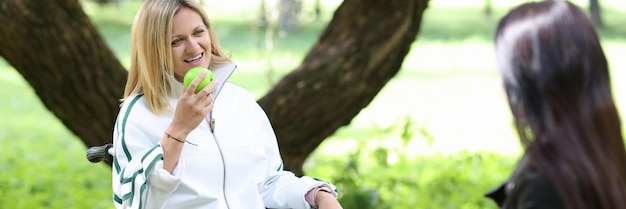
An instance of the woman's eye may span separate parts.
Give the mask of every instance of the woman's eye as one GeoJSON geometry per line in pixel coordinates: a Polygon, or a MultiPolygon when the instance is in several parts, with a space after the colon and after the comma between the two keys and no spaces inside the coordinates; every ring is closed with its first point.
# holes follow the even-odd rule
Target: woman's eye
{"type": "Polygon", "coordinates": [[[172,47],[173,46],[177,46],[181,44],[180,43],[183,41],[180,39],[175,39],[175,40],[171,42],[172,47]]]}
{"type": "Polygon", "coordinates": [[[205,32],[205,30],[201,30],[203,29],[199,30],[198,30],[194,32],[195,35],[199,35],[205,32]]]}

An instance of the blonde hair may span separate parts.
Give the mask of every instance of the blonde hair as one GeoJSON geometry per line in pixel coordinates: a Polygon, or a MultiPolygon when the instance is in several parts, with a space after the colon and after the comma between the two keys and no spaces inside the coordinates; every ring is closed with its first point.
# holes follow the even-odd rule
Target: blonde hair
{"type": "Polygon", "coordinates": [[[171,51],[171,40],[174,16],[181,8],[186,7],[195,11],[203,20],[208,29],[210,40],[211,38],[211,61],[209,68],[217,65],[231,62],[230,55],[223,52],[216,35],[211,26],[207,15],[199,3],[195,0],[146,0],[140,8],[135,17],[131,30],[131,64],[129,74],[125,88],[123,101],[136,94],[143,94],[149,109],[154,113],[158,115],[170,108],[168,100],[168,95],[173,94],[176,84],[173,78],[174,72],[174,68],[173,59],[171,51]]]}

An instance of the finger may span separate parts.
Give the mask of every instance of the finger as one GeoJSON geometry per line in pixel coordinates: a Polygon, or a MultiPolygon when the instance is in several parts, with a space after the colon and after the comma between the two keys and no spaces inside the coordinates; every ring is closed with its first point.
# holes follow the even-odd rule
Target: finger
{"type": "Polygon", "coordinates": [[[205,103],[205,107],[209,107],[213,105],[213,103],[214,105],[213,100],[214,102],[213,97],[212,94],[208,95],[206,100],[205,103]]]}
{"type": "Polygon", "coordinates": [[[198,93],[198,94],[207,95],[213,92],[213,91],[217,85],[219,83],[215,80],[212,81],[199,92],[198,93]]]}
{"type": "Polygon", "coordinates": [[[212,92],[217,86],[218,84],[218,81],[214,79],[208,86],[212,92]]]}
{"type": "Polygon", "coordinates": [[[206,76],[207,72],[205,71],[203,71],[195,78],[194,79],[189,85],[188,89],[186,89],[186,92],[189,93],[194,94],[195,92],[195,91],[201,82],[206,76]]]}
{"type": "Polygon", "coordinates": [[[210,93],[205,96],[207,97],[204,97],[202,102],[204,105],[204,107],[206,107],[213,104],[214,99],[214,95],[211,93],[210,93]]]}
{"type": "Polygon", "coordinates": [[[213,101],[212,103],[213,100],[210,101],[212,102],[208,102],[203,106],[209,108],[209,112],[213,107],[213,101]]]}

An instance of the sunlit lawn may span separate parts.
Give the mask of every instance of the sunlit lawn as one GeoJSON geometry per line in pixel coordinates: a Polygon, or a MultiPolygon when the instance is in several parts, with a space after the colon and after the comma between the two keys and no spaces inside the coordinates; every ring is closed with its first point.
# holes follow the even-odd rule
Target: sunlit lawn
{"type": "MultiPolygon", "coordinates": [[[[493,2],[496,10],[491,18],[482,15],[481,0],[433,0],[426,12],[421,32],[410,53],[406,58],[401,71],[353,121],[349,126],[342,128],[320,146],[315,156],[340,155],[355,147],[355,142],[372,137],[372,131],[400,125],[408,118],[433,138],[432,144],[421,135],[416,135],[408,150],[407,156],[429,155],[438,153],[453,154],[463,150],[493,152],[510,156],[518,155],[520,150],[511,126],[510,117],[495,66],[491,37],[496,20],[511,6],[522,1],[493,2]]],[[[85,147],[43,105],[24,79],[4,60],[0,60],[0,96],[4,98],[0,104],[0,143],[4,144],[0,150],[0,178],[9,179],[17,185],[33,183],[20,178],[44,178],[52,172],[66,172],[69,166],[79,167],[89,175],[102,176],[102,184],[84,183],[83,187],[94,188],[95,194],[108,196],[109,192],[101,189],[109,187],[110,179],[108,167],[89,164],[84,157],[85,147]],[[13,167],[25,163],[32,164],[32,168],[16,171],[13,167]],[[18,172],[29,177],[13,175],[18,172]]],[[[272,81],[267,79],[270,68],[274,74],[270,76],[275,80],[297,66],[306,52],[314,43],[321,30],[332,15],[332,11],[341,1],[324,1],[324,12],[321,20],[302,18],[303,30],[283,37],[275,34],[273,51],[264,47],[264,33],[254,26],[257,15],[258,1],[227,1],[207,0],[209,14],[226,50],[231,52],[240,69],[231,81],[242,85],[259,98],[270,88],[272,81]]],[[[608,27],[601,30],[602,40],[612,69],[614,90],[620,109],[625,110],[626,106],[626,45],[626,2],[614,0],[601,2],[606,8],[604,17],[608,27]]],[[[137,4],[133,2],[118,10],[113,7],[100,8],[90,4],[85,7],[123,64],[128,65],[129,26],[137,4]]],[[[19,197],[20,192],[1,194],[6,190],[0,189],[0,196],[19,197]]],[[[94,207],[108,205],[108,198],[100,202],[94,202],[94,207]]],[[[307,6],[304,12],[310,12],[312,1],[303,1],[307,6]]],[[[65,181],[71,183],[80,182],[73,177],[65,181]]],[[[585,6],[585,1],[573,1],[585,6]]]]}
{"type": "MultiPolygon", "coordinates": [[[[359,114],[352,125],[340,131],[337,138],[358,136],[359,130],[366,129],[373,123],[381,125],[390,124],[407,115],[426,127],[435,140],[433,147],[417,143],[413,150],[418,154],[429,154],[434,152],[453,153],[463,150],[495,152],[515,156],[521,152],[511,124],[511,119],[495,64],[495,57],[491,40],[497,19],[505,10],[496,10],[490,19],[482,15],[479,5],[484,1],[434,1],[426,13],[421,33],[405,61],[401,73],[387,85],[370,105],[359,114]],[[475,8],[465,8],[458,5],[470,6],[475,8]]],[[[616,12],[616,15],[604,15],[607,28],[601,30],[602,42],[612,70],[614,93],[620,109],[626,109],[626,85],[624,69],[626,65],[626,28],[623,24],[626,20],[623,15],[626,6],[623,2],[611,1],[602,2],[614,6],[604,12],[616,12]],[[615,11],[616,6],[620,6],[624,10],[615,11]]],[[[506,8],[517,3],[511,0],[510,4],[494,3],[497,7],[506,8]]],[[[573,1],[582,5],[586,1],[573,1]]],[[[328,141],[327,144],[332,144],[338,141],[328,141]]]]}

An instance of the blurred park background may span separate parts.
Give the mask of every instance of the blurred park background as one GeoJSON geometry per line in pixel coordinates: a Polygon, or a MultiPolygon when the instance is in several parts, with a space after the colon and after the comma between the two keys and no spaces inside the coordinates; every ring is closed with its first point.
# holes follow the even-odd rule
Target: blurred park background
{"type": "MultiPolygon", "coordinates": [[[[465,209],[496,208],[496,204],[482,197],[483,193],[507,178],[521,152],[511,123],[511,119],[495,64],[492,37],[497,22],[511,7],[527,1],[515,0],[431,0],[425,13],[420,32],[399,73],[349,125],[340,129],[328,139],[307,159],[304,168],[305,174],[335,183],[340,191],[340,202],[347,208],[435,208],[460,208],[465,209]]],[[[22,76],[0,57],[0,119],[0,208],[112,208],[110,168],[104,163],[90,164],[85,157],[86,146],[60,122],[42,103],[22,76]]],[[[267,32],[266,27],[277,27],[276,2],[267,0],[267,22],[259,21],[261,0],[234,0],[228,1],[202,0],[225,50],[230,52],[240,68],[231,81],[246,88],[259,98],[283,75],[298,66],[341,2],[337,0],[303,0],[296,30],[267,32]]],[[[612,72],[614,92],[620,111],[626,106],[626,17],[626,2],[619,0],[604,0],[600,2],[604,26],[598,29],[612,72]]],[[[95,1],[83,0],[85,11],[104,36],[108,44],[125,66],[129,65],[130,25],[141,1],[121,1],[116,4],[99,4],[95,1]]],[[[573,2],[587,10],[590,1],[578,0],[573,2]]]]}

